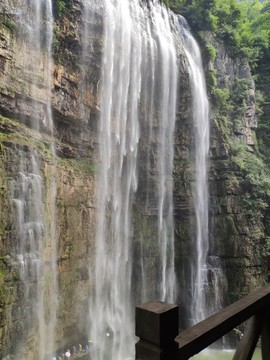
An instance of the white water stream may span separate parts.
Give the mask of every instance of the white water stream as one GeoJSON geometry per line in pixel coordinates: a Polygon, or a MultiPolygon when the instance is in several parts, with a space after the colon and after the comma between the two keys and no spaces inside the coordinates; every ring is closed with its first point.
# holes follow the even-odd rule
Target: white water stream
{"type": "MultiPolygon", "coordinates": [[[[138,105],[140,94],[140,81],[141,45],[140,24],[136,22],[137,29],[133,27],[133,21],[128,1],[114,2],[106,0],[105,5],[104,32],[104,54],[102,68],[101,89],[101,109],[99,142],[100,164],[100,172],[97,178],[97,203],[98,209],[96,243],[95,270],[95,297],[90,301],[91,321],[90,334],[94,341],[93,354],[93,360],[118,359],[124,359],[133,353],[129,344],[133,343],[131,284],[132,261],[131,246],[132,229],[131,220],[131,199],[137,187],[137,166],[136,161],[139,136],[138,105]]],[[[132,15],[136,17],[140,12],[139,6],[133,1],[132,15]]]]}
{"type": "Polygon", "coordinates": [[[209,104],[207,95],[204,75],[200,51],[199,47],[195,40],[189,32],[187,27],[182,27],[185,51],[189,62],[190,76],[190,83],[192,94],[193,108],[192,112],[195,132],[195,144],[196,156],[195,160],[196,170],[195,176],[196,180],[196,188],[194,194],[194,205],[196,217],[195,263],[192,269],[193,273],[191,274],[192,282],[191,286],[192,292],[192,299],[191,312],[194,323],[201,321],[208,315],[206,298],[208,282],[207,275],[208,274],[207,261],[209,246],[208,219],[208,163],[209,141],[209,104]]]}
{"type": "Polygon", "coordinates": [[[157,49],[157,57],[153,57],[152,61],[157,77],[153,86],[154,89],[160,87],[158,93],[154,94],[157,104],[158,134],[157,167],[158,175],[158,238],[159,242],[158,246],[161,253],[161,275],[159,281],[159,298],[164,301],[170,302],[174,301],[177,288],[174,259],[175,255],[174,242],[173,196],[173,180],[172,176],[173,172],[174,148],[174,135],[176,104],[178,68],[176,52],[173,35],[171,31],[169,14],[166,9],[155,4],[152,9],[152,16],[151,21],[154,25],[153,29],[152,38],[157,49]],[[155,59],[160,59],[158,65],[155,59]]]}
{"type": "MultiPolygon", "coordinates": [[[[125,360],[134,358],[134,334],[133,263],[134,259],[133,236],[133,206],[138,188],[138,157],[141,127],[148,123],[147,142],[149,147],[146,160],[151,169],[151,156],[155,158],[151,175],[155,180],[154,214],[157,228],[156,251],[159,262],[154,282],[148,282],[146,271],[148,258],[144,255],[140,261],[142,280],[139,286],[142,303],[157,295],[160,300],[174,302],[178,291],[174,260],[175,256],[173,208],[173,172],[175,116],[178,91],[178,64],[175,29],[172,25],[176,19],[157,0],[143,5],[137,0],[104,0],[104,30],[101,78],[99,85],[100,97],[99,154],[99,168],[96,177],[96,192],[97,210],[95,264],[90,270],[91,297],[89,301],[90,315],[90,326],[89,333],[92,340],[91,360],[125,360]]],[[[55,180],[53,176],[49,186],[51,195],[49,202],[44,206],[44,180],[41,175],[38,153],[33,150],[27,159],[22,158],[15,191],[14,202],[17,211],[18,257],[21,278],[25,285],[26,320],[29,316],[29,326],[37,320],[37,358],[42,359],[46,353],[52,353],[54,346],[53,341],[57,307],[56,248],[57,244],[55,199],[56,195],[55,180]],[[46,232],[44,220],[46,211],[53,220],[46,232]]],[[[196,149],[196,189],[194,193],[194,201],[196,212],[196,257],[192,282],[192,298],[191,311],[195,323],[206,317],[206,303],[208,239],[208,210],[207,159],[209,144],[209,109],[199,49],[197,44],[186,29],[180,29],[190,69],[190,78],[193,97],[193,114],[196,149]]],[[[35,49],[32,68],[43,68],[42,78],[51,79],[52,11],[50,0],[32,0],[22,4],[21,21],[27,34],[27,45],[35,49]],[[41,44],[42,32],[45,37],[45,46],[41,44]]],[[[41,124],[53,135],[53,125],[50,100],[50,80],[47,82],[46,116],[41,124]]],[[[85,0],[85,17],[87,24],[85,28],[84,40],[88,38],[87,32],[91,31],[90,21],[89,0],[85,0]]],[[[31,127],[39,131],[41,126],[30,116],[31,127]]],[[[90,52],[84,48],[83,57],[89,56],[90,52]]],[[[37,84],[30,84],[29,94],[37,84]]]]}
{"type": "MultiPolygon", "coordinates": [[[[177,61],[173,35],[170,29],[169,16],[167,10],[157,2],[141,5],[136,1],[119,1],[105,0],[104,19],[104,52],[102,66],[102,75],[100,87],[101,103],[99,146],[100,166],[97,182],[97,204],[98,208],[96,242],[94,281],[95,292],[90,301],[90,335],[94,342],[92,356],[94,360],[134,358],[134,302],[132,296],[133,240],[132,208],[138,181],[138,169],[137,158],[141,123],[151,123],[150,128],[155,126],[156,136],[154,145],[150,130],[150,144],[155,147],[157,182],[157,204],[156,219],[158,230],[158,236],[156,246],[160,255],[160,265],[157,276],[158,280],[152,293],[158,293],[161,300],[173,301],[175,289],[173,218],[172,181],[175,112],[177,89],[177,61]],[[141,104],[151,111],[142,115],[141,104]],[[143,73],[142,69],[150,71],[150,76],[143,73]],[[142,99],[142,92],[147,98],[142,99]]],[[[141,289],[142,298],[146,292],[147,283],[143,277],[141,289]]],[[[144,268],[143,261],[140,267],[144,268]]]]}
{"type": "MultiPolygon", "coordinates": [[[[46,353],[52,353],[54,346],[54,331],[56,323],[56,315],[58,296],[56,261],[57,244],[56,227],[56,209],[55,204],[56,190],[55,154],[53,140],[50,145],[51,155],[50,170],[47,171],[48,178],[45,183],[43,176],[41,175],[39,150],[34,144],[30,144],[28,151],[21,151],[21,156],[18,175],[13,182],[16,217],[17,248],[16,250],[21,279],[23,283],[24,323],[24,337],[16,345],[16,358],[24,358],[31,359],[28,348],[30,346],[33,358],[43,359],[46,353]],[[27,343],[32,336],[36,340],[30,344],[27,343]],[[45,203],[45,191],[48,195],[45,203]],[[49,219],[46,223],[45,218],[49,219]]],[[[51,111],[51,88],[52,84],[51,55],[53,32],[52,0],[32,0],[27,2],[22,1],[18,21],[18,28],[19,34],[22,38],[21,46],[27,47],[28,51],[24,52],[30,56],[21,59],[26,85],[22,92],[24,96],[21,101],[25,110],[29,109],[21,120],[36,132],[36,138],[42,141],[42,136],[39,132],[41,128],[46,128],[49,135],[53,137],[53,121],[51,111]],[[42,116],[39,103],[30,99],[38,98],[41,82],[43,87],[42,93],[43,99],[38,99],[44,102],[42,116]]]]}
{"type": "Polygon", "coordinates": [[[196,167],[195,176],[194,205],[196,220],[196,231],[193,261],[191,269],[191,297],[190,316],[191,320],[190,325],[197,323],[216,311],[223,307],[223,303],[222,296],[224,288],[225,278],[221,266],[219,258],[209,254],[208,205],[209,194],[208,193],[208,163],[209,141],[209,102],[208,100],[200,50],[198,45],[189,30],[185,19],[179,16],[175,19],[181,24],[180,29],[183,39],[184,47],[189,64],[190,82],[193,103],[192,112],[194,126],[195,140],[195,163],[196,167]]]}
{"type": "Polygon", "coordinates": [[[191,85],[193,97],[193,116],[195,132],[196,160],[196,189],[194,199],[194,204],[196,216],[197,231],[196,238],[196,264],[194,268],[193,281],[192,312],[195,323],[202,320],[206,317],[207,306],[206,301],[206,287],[208,283],[207,278],[207,258],[209,247],[208,220],[208,185],[207,178],[208,168],[209,134],[209,108],[201,59],[199,47],[189,33],[185,33],[186,45],[186,52],[190,66],[191,85]]]}

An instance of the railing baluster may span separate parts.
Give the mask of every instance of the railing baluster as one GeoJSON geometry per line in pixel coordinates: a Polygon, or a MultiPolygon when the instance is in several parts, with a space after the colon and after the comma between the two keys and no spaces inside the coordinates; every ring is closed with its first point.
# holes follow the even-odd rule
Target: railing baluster
{"type": "Polygon", "coordinates": [[[270,358],[270,311],[268,311],[268,316],[265,316],[264,319],[264,326],[262,331],[261,342],[262,360],[269,360],[270,358]]]}
{"type": "Polygon", "coordinates": [[[251,360],[255,349],[263,327],[264,321],[264,314],[260,313],[259,313],[254,316],[248,321],[248,324],[243,337],[239,343],[232,360],[251,360]]]}

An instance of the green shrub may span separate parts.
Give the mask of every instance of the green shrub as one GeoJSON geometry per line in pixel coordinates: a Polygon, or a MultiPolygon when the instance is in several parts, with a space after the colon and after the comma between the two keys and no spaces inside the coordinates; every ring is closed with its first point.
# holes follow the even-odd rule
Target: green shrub
{"type": "Polygon", "coordinates": [[[67,14],[71,5],[71,0],[56,0],[54,4],[54,9],[53,7],[54,12],[54,16],[56,19],[61,17],[62,16],[67,14]]]}
{"type": "Polygon", "coordinates": [[[211,60],[214,61],[215,61],[217,53],[217,51],[215,47],[212,45],[210,44],[206,46],[208,51],[208,54],[211,60]]]}

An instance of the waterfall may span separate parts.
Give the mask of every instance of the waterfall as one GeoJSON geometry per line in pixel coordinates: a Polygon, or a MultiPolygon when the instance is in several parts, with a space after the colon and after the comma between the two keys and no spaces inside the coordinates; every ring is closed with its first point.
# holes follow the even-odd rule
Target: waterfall
{"type": "MultiPolygon", "coordinates": [[[[55,201],[56,195],[55,158],[53,141],[51,139],[51,170],[47,171],[48,177],[45,182],[42,175],[41,162],[38,147],[31,143],[26,151],[22,145],[20,152],[20,160],[17,177],[11,182],[14,190],[13,200],[15,209],[17,246],[16,253],[20,277],[24,287],[23,296],[25,326],[22,338],[17,343],[16,358],[23,357],[29,359],[43,359],[46,353],[52,353],[54,345],[54,331],[56,319],[57,298],[56,251],[57,247],[56,236],[56,212],[55,201]],[[49,216],[49,225],[44,219],[49,216]],[[49,194],[45,203],[45,192],[49,194]],[[32,349],[30,357],[28,345],[32,349]],[[32,342],[32,338],[36,339],[32,342]]],[[[24,115],[20,120],[30,127],[38,140],[42,141],[41,129],[45,129],[49,136],[53,137],[53,121],[51,111],[51,53],[53,30],[52,5],[50,0],[32,0],[27,2],[22,1],[17,24],[17,33],[21,40],[21,46],[28,49],[24,52],[27,56],[19,60],[23,69],[26,86],[22,90],[23,96],[19,104],[24,110],[24,115]]]]}
{"type": "Polygon", "coordinates": [[[57,257],[58,237],[56,223],[57,225],[57,211],[56,207],[57,185],[57,164],[54,137],[54,126],[51,106],[52,70],[52,57],[53,31],[53,21],[52,0],[40,0],[44,8],[43,19],[45,19],[45,32],[44,61],[44,75],[46,99],[45,116],[43,121],[43,125],[47,130],[50,136],[50,148],[51,154],[50,169],[48,170],[46,191],[47,195],[46,212],[49,216],[49,223],[47,226],[47,234],[43,246],[42,259],[46,264],[41,284],[40,292],[42,297],[41,303],[43,304],[42,317],[40,321],[43,325],[45,338],[42,342],[42,349],[41,353],[52,354],[55,349],[55,336],[57,321],[58,297],[58,280],[57,257]]]}
{"type": "Polygon", "coordinates": [[[192,311],[195,322],[202,320],[206,317],[206,311],[207,307],[205,293],[205,287],[208,283],[207,278],[207,258],[209,247],[208,220],[208,189],[207,174],[209,143],[209,107],[199,47],[193,37],[186,35],[186,53],[189,61],[191,86],[193,97],[193,117],[195,130],[196,164],[196,189],[194,198],[196,219],[196,257],[195,274],[193,274],[193,294],[192,298],[193,302],[192,311]]]}
{"type": "MultiPolygon", "coordinates": [[[[132,262],[131,247],[132,228],[131,223],[131,199],[137,187],[137,166],[136,161],[139,136],[138,105],[140,94],[140,78],[141,46],[140,25],[137,21],[137,29],[133,28],[131,13],[128,1],[114,3],[109,0],[105,0],[104,34],[104,50],[101,80],[101,108],[99,141],[100,173],[97,179],[97,202],[98,210],[96,240],[95,278],[95,297],[90,305],[91,317],[91,324],[90,335],[94,338],[93,359],[124,359],[134,352],[129,345],[133,339],[132,322],[131,281],[132,262]]],[[[132,3],[133,7],[132,16],[139,16],[139,7],[132,3]]]]}
{"type": "Polygon", "coordinates": [[[192,98],[192,112],[195,136],[195,179],[194,204],[196,219],[196,237],[194,249],[195,255],[193,258],[193,265],[191,271],[191,289],[192,293],[191,304],[191,316],[194,324],[206,318],[209,313],[207,301],[207,294],[209,290],[208,275],[208,258],[209,244],[208,221],[208,163],[209,141],[209,106],[204,75],[201,56],[199,47],[195,40],[189,31],[186,21],[182,17],[178,17],[181,24],[181,31],[183,38],[184,48],[189,63],[190,83],[192,98]]]}
{"type": "MultiPolygon", "coordinates": [[[[157,232],[156,245],[160,266],[156,270],[155,287],[149,295],[153,298],[157,293],[160,299],[172,301],[175,293],[174,248],[173,224],[172,181],[175,113],[177,89],[177,59],[173,35],[170,29],[168,10],[157,2],[141,5],[136,1],[120,1],[104,0],[104,47],[100,88],[101,98],[101,109],[99,135],[99,148],[100,166],[96,181],[97,212],[95,262],[94,270],[90,274],[94,287],[94,293],[90,300],[90,336],[93,341],[92,359],[134,359],[134,331],[133,268],[134,255],[133,236],[134,228],[132,218],[138,183],[138,150],[141,139],[140,127],[148,127],[148,142],[155,153],[155,162],[154,166],[156,194],[155,203],[155,215],[157,232]]],[[[145,296],[148,284],[142,275],[141,297],[145,296]]],[[[146,257],[140,264],[142,271],[146,265],[146,257]]],[[[144,243],[140,248],[143,254],[144,243]]]]}
{"type": "MultiPolygon", "coordinates": [[[[134,304],[157,299],[173,303],[180,297],[177,284],[176,253],[174,230],[173,180],[176,112],[178,112],[179,80],[182,60],[189,64],[189,75],[192,98],[192,116],[194,125],[195,159],[194,204],[196,223],[195,249],[191,274],[191,304],[192,322],[198,322],[208,315],[208,296],[211,289],[213,299],[211,309],[221,300],[214,289],[218,288],[221,275],[219,258],[209,257],[207,162],[209,143],[209,109],[199,48],[183,21],[174,15],[159,1],[117,0],[83,0],[83,32],[79,42],[83,44],[81,66],[76,69],[82,78],[79,96],[86,102],[81,104],[79,110],[83,126],[81,145],[88,140],[91,109],[100,110],[98,134],[98,146],[96,180],[96,219],[95,248],[91,250],[89,269],[89,319],[89,337],[92,341],[90,357],[94,360],[126,360],[134,358],[134,304]],[[102,21],[104,33],[98,46],[103,47],[100,80],[92,79],[94,72],[91,67],[98,57],[91,38],[91,31],[98,31],[102,21]],[[98,6],[103,16],[96,25],[92,18],[98,6]],[[93,98],[97,91],[98,99],[93,98]]],[[[53,140],[53,120],[51,108],[52,64],[51,53],[53,33],[52,0],[21,0],[18,32],[22,38],[20,45],[29,56],[20,60],[25,73],[23,83],[28,85],[18,93],[24,94],[20,100],[20,112],[24,114],[20,120],[29,127],[38,139],[50,139],[51,159],[43,163],[37,146],[21,146],[17,175],[12,182],[16,224],[16,260],[22,282],[25,325],[23,336],[17,344],[16,358],[39,359],[52,355],[55,349],[54,338],[57,319],[58,293],[56,260],[57,256],[56,205],[56,158],[53,140]]],[[[71,340],[72,333],[61,332],[71,340]]]]}
{"type": "MultiPolygon", "coordinates": [[[[155,68],[156,74],[159,74],[159,83],[160,89],[159,93],[155,95],[158,105],[158,148],[157,152],[158,188],[158,232],[159,248],[161,251],[161,275],[159,281],[160,285],[159,294],[159,298],[164,301],[172,302],[174,301],[177,287],[175,275],[174,258],[174,231],[173,208],[173,181],[172,177],[173,169],[174,147],[174,135],[178,71],[177,66],[177,58],[173,35],[170,28],[170,24],[169,15],[166,9],[155,4],[152,9],[152,23],[154,24],[152,38],[155,39],[157,52],[157,56],[160,60],[158,65],[153,62],[152,66],[155,68]]],[[[158,88],[157,80],[152,88],[158,88]]]]}

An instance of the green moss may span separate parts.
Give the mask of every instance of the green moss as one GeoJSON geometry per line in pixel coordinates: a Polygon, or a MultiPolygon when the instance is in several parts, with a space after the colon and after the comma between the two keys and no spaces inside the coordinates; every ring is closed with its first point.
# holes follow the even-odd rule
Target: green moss
{"type": "Polygon", "coordinates": [[[213,120],[214,124],[218,130],[219,134],[221,135],[223,140],[225,143],[226,144],[229,140],[231,132],[230,127],[229,121],[228,117],[224,116],[215,116],[213,120]]]}
{"type": "Polygon", "coordinates": [[[4,304],[6,302],[7,292],[6,286],[4,280],[5,276],[3,271],[1,269],[0,271],[0,304],[4,304]]]}
{"type": "Polygon", "coordinates": [[[263,160],[256,152],[252,153],[246,150],[247,147],[245,142],[241,142],[232,142],[231,147],[231,162],[235,170],[239,172],[239,184],[242,193],[241,200],[241,206],[245,215],[252,223],[261,221],[265,215],[268,206],[270,194],[270,173],[263,160]]]}
{"type": "Polygon", "coordinates": [[[246,78],[236,78],[234,82],[234,84],[233,88],[231,92],[230,100],[234,103],[239,106],[245,106],[246,104],[248,93],[250,79],[246,78]]]}
{"type": "Polygon", "coordinates": [[[50,145],[45,143],[40,140],[33,138],[28,137],[25,135],[17,133],[12,133],[8,134],[0,133],[0,141],[2,144],[2,146],[8,143],[13,143],[13,144],[25,146],[26,145],[33,150],[36,149],[39,153],[40,155],[46,159],[51,159],[53,155],[51,150],[50,145]]]}
{"type": "Polygon", "coordinates": [[[60,18],[61,16],[68,15],[68,13],[70,9],[71,4],[71,0],[55,0],[53,4],[53,10],[55,19],[56,18],[60,18]]]}
{"type": "Polygon", "coordinates": [[[215,47],[213,45],[209,44],[206,47],[208,52],[209,58],[213,61],[215,61],[217,55],[217,51],[215,47]]]}
{"type": "Polygon", "coordinates": [[[90,175],[95,175],[97,171],[96,165],[91,162],[88,158],[82,158],[80,159],[59,159],[58,163],[59,165],[68,169],[75,172],[78,172],[90,175]]]}
{"type": "Polygon", "coordinates": [[[207,78],[206,78],[209,89],[210,87],[211,92],[216,88],[217,84],[217,70],[215,69],[211,69],[213,70],[209,70],[207,74],[207,78]]]}
{"type": "Polygon", "coordinates": [[[0,14],[0,26],[4,26],[7,29],[12,33],[15,33],[16,29],[16,24],[14,20],[7,14],[2,14],[4,13],[0,14]]]}
{"type": "Polygon", "coordinates": [[[77,17],[72,7],[72,0],[56,0],[53,5],[54,19],[53,51],[53,56],[56,63],[61,64],[66,67],[70,67],[80,71],[81,63],[79,54],[81,53],[81,46],[77,30],[74,30],[74,26],[70,26],[66,24],[73,24],[77,22],[77,17]]]}
{"type": "Polygon", "coordinates": [[[34,130],[29,128],[24,124],[8,118],[4,117],[0,115],[0,124],[5,128],[5,132],[0,132],[0,146],[1,152],[5,152],[5,149],[9,146],[6,144],[10,143],[21,146],[27,146],[32,150],[36,149],[42,157],[47,160],[52,159],[53,155],[51,146],[52,140],[49,136],[45,135],[41,135],[40,132],[34,130]]]}

